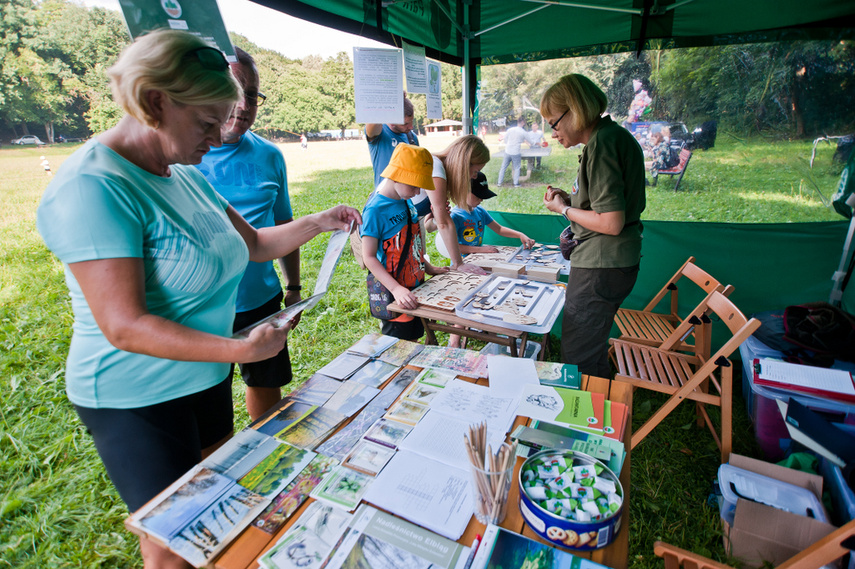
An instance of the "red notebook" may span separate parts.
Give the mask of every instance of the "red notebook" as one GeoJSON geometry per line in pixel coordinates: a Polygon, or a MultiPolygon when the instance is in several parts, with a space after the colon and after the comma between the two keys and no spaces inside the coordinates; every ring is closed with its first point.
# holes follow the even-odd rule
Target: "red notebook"
{"type": "Polygon", "coordinates": [[[830,399],[855,403],[855,380],[850,372],[843,370],[817,367],[790,363],[766,358],[754,359],[754,380],[755,384],[810,394],[830,399]]]}

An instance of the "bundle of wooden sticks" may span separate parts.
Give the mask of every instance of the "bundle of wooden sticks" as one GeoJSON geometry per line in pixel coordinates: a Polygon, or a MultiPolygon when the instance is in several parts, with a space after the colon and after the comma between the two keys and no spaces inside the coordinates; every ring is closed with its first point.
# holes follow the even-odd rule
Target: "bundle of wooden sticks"
{"type": "Polygon", "coordinates": [[[474,484],[477,489],[475,500],[475,510],[476,516],[480,522],[498,524],[504,519],[507,503],[507,498],[512,476],[514,463],[516,459],[516,441],[511,444],[503,443],[494,455],[491,446],[487,444],[487,428],[485,422],[469,426],[469,436],[464,435],[464,441],[469,459],[473,467],[472,472],[474,484]]]}

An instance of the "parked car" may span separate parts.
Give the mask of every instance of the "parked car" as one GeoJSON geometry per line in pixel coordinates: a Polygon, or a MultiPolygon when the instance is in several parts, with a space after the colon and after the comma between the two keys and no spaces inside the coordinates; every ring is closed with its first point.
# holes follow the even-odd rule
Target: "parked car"
{"type": "Polygon", "coordinates": [[[25,136],[15,139],[11,141],[12,144],[21,145],[29,144],[40,145],[46,144],[40,140],[37,136],[33,135],[25,135],[25,136]]]}

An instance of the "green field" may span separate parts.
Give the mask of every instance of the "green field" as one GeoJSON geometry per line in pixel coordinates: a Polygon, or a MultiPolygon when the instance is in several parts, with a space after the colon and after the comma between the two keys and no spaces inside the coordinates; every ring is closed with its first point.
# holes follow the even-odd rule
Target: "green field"
{"type": "MultiPolygon", "coordinates": [[[[47,251],[35,229],[35,209],[49,179],[40,165],[42,155],[48,157],[54,172],[77,146],[60,145],[41,148],[0,148],[0,236],[2,240],[0,280],[0,388],[3,394],[0,410],[0,567],[141,567],[137,539],[122,527],[127,512],[112,487],[92,445],[64,393],[63,368],[71,333],[72,317],[60,263],[47,251]]],[[[694,155],[678,192],[673,192],[669,178],[648,191],[648,209],[643,219],[720,222],[794,222],[840,220],[823,202],[835,189],[841,167],[831,164],[832,147],[821,147],[812,171],[808,166],[811,142],[744,141],[720,132],[716,148],[694,155]]],[[[662,539],[703,554],[724,559],[717,511],[706,505],[720,457],[710,437],[695,430],[693,407],[684,404],[633,453],[630,541],[630,567],[637,568],[660,567],[662,562],[652,555],[653,540],[662,539]]],[[[368,315],[363,272],[346,251],[337,271],[331,291],[315,309],[305,315],[289,340],[297,384],[377,325],[368,315]]],[[[293,209],[298,217],[343,202],[360,208],[371,190],[372,174],[364,141],[311,143],[305,152],[296,144],[281,145],[288,166],[293,209]]],[[[503,188],[487,209],[544,214],[540,200],[547,184],[569,187],[575,174],[577,150],[556,148],[522,189],[503,188]]],[[[758,456],[739,391],[736,385],[734,440],[736,452],[758,456]]],[[[312,289],[326,246],[326,237],[319,237],[302,249],[304,289],[312,289]]],[[[633,420],[637,427],[651,413],[652,398],[637,391],[633,420]]],[[[234,385],[236,428],[248,424],[240,385],[234,385]]],[[[451,139],[425,137],[421,143],[433,151],[443,148],[451,139]]],[[[499,165],[495,160],[484,169],[493,184],[499,165]]]]}

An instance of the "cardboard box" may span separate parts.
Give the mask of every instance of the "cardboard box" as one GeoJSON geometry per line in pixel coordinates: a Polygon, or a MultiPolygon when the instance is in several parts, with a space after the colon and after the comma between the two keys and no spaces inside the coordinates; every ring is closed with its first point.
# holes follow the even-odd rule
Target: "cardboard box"
{"type": "MultiPolygon", "coordinates": [[[[834,526],[811,518],[791,513],[749,500],[738,499],[732,527],[722,519],[725,548],[729,555],[742,561],[745,566],[758,568],[768,562],[776,566],[835,530],[834,526]]],[[[823,480],[821,476],[802,472],[732,453],[729,463],[733,466],[808,489],[821,499],[823,480]]]]}

